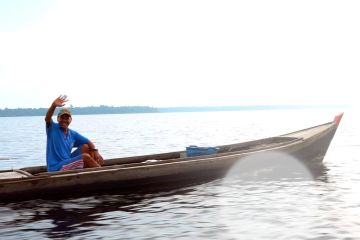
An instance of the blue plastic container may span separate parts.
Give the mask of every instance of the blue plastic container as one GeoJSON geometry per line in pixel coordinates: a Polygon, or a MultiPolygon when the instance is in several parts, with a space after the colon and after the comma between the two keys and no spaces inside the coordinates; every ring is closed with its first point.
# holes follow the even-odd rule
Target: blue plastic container
{"type": "Polygon", "coordinates": [[[200,147],[192,145],[187,147],[186,148],[186,156],[189,157],[205,155],[216,154],[218,152],[218,148],[214,147],[200,147]]]}

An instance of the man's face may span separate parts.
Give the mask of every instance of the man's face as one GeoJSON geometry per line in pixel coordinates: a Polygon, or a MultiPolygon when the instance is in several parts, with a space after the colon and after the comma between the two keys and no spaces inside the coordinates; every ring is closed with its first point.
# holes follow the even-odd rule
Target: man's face
{"type": "Polygon", "coordinates": [[[71,116],[67,115],[68,114],[63,114],[65,115],[62,115],[59,117],[57,119],[58,122],[60,127],[64,129],[67,129],[70,124],[72,120],[71,116]]]}

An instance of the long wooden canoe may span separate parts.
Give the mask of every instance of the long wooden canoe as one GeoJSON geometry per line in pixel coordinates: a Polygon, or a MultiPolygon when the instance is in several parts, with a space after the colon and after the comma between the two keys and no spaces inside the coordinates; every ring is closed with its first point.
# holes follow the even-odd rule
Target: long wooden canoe
{"type": "MultiPolygon", "coordinates": [[[[271,158],[278,157],[277,153],[283,154],[299,161],[305,166],[321,165],[324,157],[340,122],[343,114],[341,113],[335,117],[333,121],[287,134],[253,141],[227,145],[217,146],[218,152],[214,154],[189,157],[182,151],[112,159],[105,160],[104,166],[97,168],[75,170],[50,173],[46,171],[46,167],[42,166],[0,171],[0,201],[16,201],[33,198],[61,197],[88,193],[93,194],[115,190],[120,191],[133,191],[153,188],[164,189],[186,183],[197,183],[201,181],[207,181],[225,176],[236,163],[251,159],[255,156],[261,157],[264,162],[272,163],[271,158]]],[[[242,171],[241,166],[238,170],[242,171]]]]}

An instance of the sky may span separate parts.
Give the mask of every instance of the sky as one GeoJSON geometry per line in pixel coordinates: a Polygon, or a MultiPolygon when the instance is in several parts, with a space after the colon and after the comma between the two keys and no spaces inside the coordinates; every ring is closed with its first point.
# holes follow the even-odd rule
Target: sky
{"type": "Polygon", "coordinates": [[[68,103],[75,107],[107,105],[112,106],[151,106],[155,107],[293,104],[299,105],[340,104],[352,105],[358,101],[358,88],[354,86],[360,79],[360,1],[304,0],[300,1],[218,0],[145,1],[139,0],[120,1],[116,0],[0,0],[0,108],[33,108],[48,107],[57,96],[64,93],[70,98],[68,103]]]}

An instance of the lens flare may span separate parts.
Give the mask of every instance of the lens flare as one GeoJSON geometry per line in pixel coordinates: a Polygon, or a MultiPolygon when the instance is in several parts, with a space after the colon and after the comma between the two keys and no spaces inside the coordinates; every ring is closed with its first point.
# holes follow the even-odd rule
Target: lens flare
{"type": "Polygon", "coordinates": [[[302,163],[291,155],[285,153],[279,152],[273,152],[259,153],[240,159],[228,172],[225,179],[231,177],[239,178],[243,180],[282,180],[280,179],[289,180],[310,180],[314,178],[308,168],[302,163]]]}

